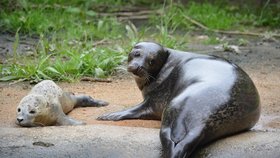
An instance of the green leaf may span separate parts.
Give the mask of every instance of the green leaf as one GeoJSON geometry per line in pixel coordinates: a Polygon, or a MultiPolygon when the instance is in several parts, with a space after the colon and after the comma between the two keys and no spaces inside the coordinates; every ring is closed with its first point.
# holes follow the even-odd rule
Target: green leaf
{"type": "Polygon", "coordinates": [[[127,33],[128,38],[131,40],[135,40],[138,36],[138,31],[134,24],[130,23],[128,23],[130,24],[125,26],[127,33]]]}
{"type": "Polygon", "coordinates": [[[39,64],[38,65],[37,69],[41,69],[42,65],[54,54],[50,54],[46,56],[47,57],[42,58],[39,64]]]}
{"type": "MultiPolygon", "coordinates": [[[[39,70],[37,70],[37,73],[42,76],[43,76],[44,79],[52,79],[50,77],[43,72],[39,70]]],[[[38,75],[37,78],[40,78],[38,75]]]]}
{"type": "Polygon", "coordinates": [[[91,16],[96,16],[96,12],[89,10],[90,11],[86,11],[86,15],[91,16]]]}
{"type": "Polygon", "coordinates": [[[13,80],[21,78],[17,76],[6,76],[1,78],[0,77],[0,81],[8,81],[13,80]]]}
{"type": "Polygon", "coordinates": [[[98,77],[102,77],[100,78],[105,77],[105,72],[100,68],[95,68],[95,75],[98,77]]]}
{"type": "Polygon", "coordinates": [[[28,4],[26,0],[21,0],[16,2],[20,3],[20,7],[21,6],[26,10],[28,10],[28,4]]]}
{"type": "Polygon", "coordinates": [[[50,70],[48,71],[58,74],[62,74],[53,67],[50,66],[46,68],[46,70],[50,70]]]}
{"type": "Polygon", "coordinates": [[[103,20],[99,20],[97,26],[97,30],[100,31],[104,25],[104,21],[103,20]]]}
{"type": "Polygon", "coordinates": [[[74,7],[70,7],[66,9],[66,12],[73,13],[77,14],[81,12],[80,8],[74,7]]]}

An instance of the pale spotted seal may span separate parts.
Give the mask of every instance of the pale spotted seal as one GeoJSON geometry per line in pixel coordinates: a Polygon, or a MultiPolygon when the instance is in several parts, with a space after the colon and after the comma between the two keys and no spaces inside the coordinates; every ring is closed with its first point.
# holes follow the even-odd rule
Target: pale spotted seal
{"type": "Polygon", "coordinates": [[[69,92],[63,92],[61,88],[52,81],[50,80],[44,80],[34,86],[28,95],[23,98],[20,102],[17,108],[17,117],[16,123],[21,126],[29,127],[38,126],[61,125],[80,125],[85,123],[71,118],[66,115],[68,113],[75,107],[98,106],[105,106],[109,104],[104,101],[94,99],[89,96],[81,95],[75,95],[69,92]]]}
{"type": "Polygon", "coordinates": [[[203,55],[165,48],[158,44],[150,42],[142,42],[135,45],[128,57],[128,71],[134,74],[136,82],[144,97],[144,101],[132,108],[122,111],[104,115],[99,117],[100,120],[146,119],[157,119],[162,121],[160,132],[160,136],[163,152],[163,157],[180,158],[185,157],[189,157],[194,150],[202,145],[223,137],[247,130],[253,127],[259,119],[260,113],[259,96],[256,87],[248,75],[238,66],[224,59],[213,56],[203,55]]]}

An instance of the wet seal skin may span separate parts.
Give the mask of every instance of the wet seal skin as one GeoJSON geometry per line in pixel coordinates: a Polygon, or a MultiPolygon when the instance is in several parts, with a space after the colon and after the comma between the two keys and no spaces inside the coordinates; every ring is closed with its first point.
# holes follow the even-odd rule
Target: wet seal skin
{"type": "Polygon", "coordinates": [[[254,84],[248,75],[238,66],[224,59],[217,57],[186,52],[165,48],[158,44],[150,42],[142,42],[135,45],[128,57],[128,71],[134,74],[135,80],[142,93],[144,100],[143,102],[129,109],[122,111],[103,115],[97,119],[102,120],[146,119],[154,119],[162,121],[160,132],[160,137],[163,152],[162,157],[173,158],[188,158],[195,149],[205,144],[220,138],[248,130],[254,126],[258,120],[260,115],[260,104],[259,95],[254,84]]]}
{"type": "Polygon", "coordinates": [[[105,106],[109,104],[105,101],[93,99],[92,97],[84,95],[75,95],[69,92],[63,92],[61,88],[52,81],[50,80],[44,80],[34,86],[28,95],[23,98],[20,102],[17,108],[17,113],[16,124],[26,127],[42,126],[59,125],[79,125],[86,124],[82,122],[69,117],[66,114],[70,112],[73,108],[80,107],[90,107],[105,106]]]}

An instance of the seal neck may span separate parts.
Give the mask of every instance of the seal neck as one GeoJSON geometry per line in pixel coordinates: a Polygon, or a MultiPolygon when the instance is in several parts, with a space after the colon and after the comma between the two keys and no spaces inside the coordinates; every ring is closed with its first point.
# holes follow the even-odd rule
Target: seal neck
{"type": "Polygon", "coordinates": [[[175,68],[179,61],[174,58],[174,55],[177,55],[173,53],[168,49],[164,48],[165,51],[167,55],[166,60],[165,60],[163,65],[159,72],[156,76],[154,80],[149,85],[143,86],[144,87],[141,89],[143,97],[144,95],[152,91],[159,86],[162,82],[166,80],[174,68],[175,68]]]}
{"type": "Polygon", "coordinates": [[[205,56],[204,55],[200,55],[188,52],[180,51],[172,49],[166,48],[164,48],[165,52],[169,53],[167,59],[159,72],[156,77],[154,81],[155,82],[150,83],[149,86],[144,86],[142,90],[142,95],[144,96],[152,91],[162,84],[166,79],[168,79],[172,72],[176,70],[173,70],[179,67],[177,66],[181,63],[183,63],[193,58],[201,56],[205,56]]]}
{"type": "Polygon", "coordinates": [[[162,69],[167,62],[169,57],[170,53],[167,49],[163,48],[161,48],[163,49],[157,52],[158,53],[156,59],[154,60],[157,60],[157,65],[153,65],[156,67],[151,68],[147,68],[145,77],[140,77],[136,76],[134,77],[138,87],[141,91],[147,87],[149,87],[153,82],[157,81],[159,75],[162,70],[162,69]]]}

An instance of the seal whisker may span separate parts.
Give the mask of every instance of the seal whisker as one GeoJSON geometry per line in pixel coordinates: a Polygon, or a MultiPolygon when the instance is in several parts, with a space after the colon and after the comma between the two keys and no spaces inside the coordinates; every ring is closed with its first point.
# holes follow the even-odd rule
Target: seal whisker
{"type": "Polygon", "coordinates": [[[147,84],[150,84],[151,80],[149,79],[153,77],[147,72],[148,71],[143,70],[145,81],[147,86],[147,84]]]}
{"type": "Polygon", "coordinates": [[[148,73],[149,77],[153,79],[154,80],[155,80],[157,79],[148,73]]]}
{"type": "Polygon", "coordinates": [[[142,67],[139,66],[137,69],[137,74],[140,75],[142,71],[142,67]]]}
{"type": "Polygon", "coordinates": [[[150,80],[149,77],[145,77],[146,85],[149,84],[150,84],[150,80]]]}

